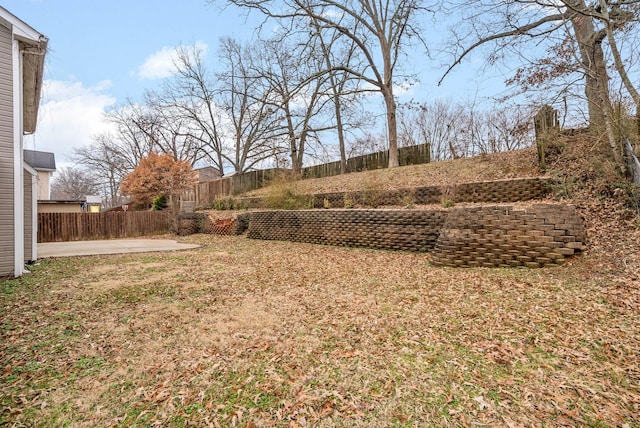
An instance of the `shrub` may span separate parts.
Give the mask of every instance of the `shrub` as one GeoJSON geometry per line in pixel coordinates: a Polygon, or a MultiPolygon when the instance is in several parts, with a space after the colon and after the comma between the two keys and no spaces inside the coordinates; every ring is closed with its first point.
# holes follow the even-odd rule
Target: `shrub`
{"type": "Polygon", "coordinates": [[[157,197],[153,199],[152,204],[152,208],[151,206],[152,211],[160,211],[168,207],[167,206],[166,196],[162,195],[157,197]]]}
{"type": "Polygon", "coordinates": [[[225,197],[217,196],[214,200],[212,204],[213,209],[218,210],[231,210],[236,208],[236,203],[233,198],[229,197],[225,197]]]}
{"type": "Polygon", "coordinates": [[[455,204],[455,202],[450,199],[443,197],[441,201],[441,204],[443,208],[449,208],[454,206],[455,204]]]}
{"type": "Polygon", "coordinates": [[[343,197],[344,203],[344,208],[351,209],[354,207],[354,204],[348,193],[344,193],[343,197]]]}
{"type": "Polygon", "coordinates": [[[407,192],[402,195],[401,200],[401,205],[406,208],[412,208],[414,207],[416,202],[415,193],[415,189],[411,189],[407,192]]]}
{"type": "Polygon", "coordinates": [[[313,208],[313,198],[309,196],[298,192],[296,180],[283,178],[274,183],[269,187],[268,192],[264,199],[266,208],[275,209],[292,210],[313,208]]]}
{"type": "Polygon", "coordinates": [[[381,203],[381,190],[380,190],[382,186],[379,180],[377,175],[373,175],[371,180],[367,181],[364,185],[362,190],[359,195],[359,202],[363,205],[372,207],[377,208],[381,203]]]}

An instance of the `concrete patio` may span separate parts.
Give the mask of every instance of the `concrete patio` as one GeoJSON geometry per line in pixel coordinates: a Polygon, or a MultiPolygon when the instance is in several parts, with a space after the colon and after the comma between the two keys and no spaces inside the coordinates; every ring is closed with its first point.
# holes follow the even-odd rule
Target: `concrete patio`
{"type": "Polygon", "coordinates": [[[119,239],[117,240],[103,240],[39,243],[38,246],[38,258],[62,257],[95,255],[116,254],[184,250],[201,247],[199,245],[179,243],[175,240],[155,239],[119,239]]]}

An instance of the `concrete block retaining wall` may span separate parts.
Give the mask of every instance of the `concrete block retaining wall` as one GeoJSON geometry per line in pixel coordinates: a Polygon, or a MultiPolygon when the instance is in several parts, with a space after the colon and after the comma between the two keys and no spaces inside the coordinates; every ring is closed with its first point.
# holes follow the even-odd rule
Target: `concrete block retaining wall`
{"type": "Polygon", "coordinates": [[[564,263],[565,258],[585,249],[586,235],[582,220],[573,206],[556,204],[538,204],[522,209],[515,209],[505,206],[461,208],[452,210],[443,225],[433,252],[433,263],[437,265],[452,266],[468,266],[499,267],[522,266],[533,268],[564,263]]]}
{"type": "MultiPolygon", "coordinates": [[[[178,220],[178,234],[209,233],[228,235],[239,235],[248,229],[248,237],[254,239],[281,240],[343,246],[423,252],[431,252],[433,264],[445,266],[476,267],[499,267],[522,266],[533,268],[564,263],[565,258],[585,250],[586,233],[582,221],[574,206],[558,204],[533,204],[527,207],[515,209],[511,206],[483,206],[425,210],[326,209],[319,210],[279,211],[266,211],[241,214],[234,219],[216,220],[203,213],[183,213],[178,220]]],[[[550,189],[552,182],[550,178],[525,178],[444,186],[434,186],[390,191],[378,190],[327,193],[312,195],[312,205],[317,208],[344,208],[346,203],[367,206],[375,206],[416,204],[421,205],[441,203],[445,198],[453,202],[498,203],[530,200],[543,197],[550,189]]],[[[258,197],[235,200],[248,208],[264,208],[264,201],[258,197]]]]}
{"type": "Polygon", "coordinates": [[[280,240],[342,246],[411,251],[428,251],[434,247],[440,230],[447,214],[446,211],[355,210],[304,210],[300,211],[269,211],[252,213],[247,236],[253,239],[280,240]]]}
{"type": "MultiPolygon", "coordinates": [[[[427,186],[408,189],[386,190],[378,190],[374,189],[349,192],[333,192],[310,195],[312,208],[348,208],[346,201],[359,206],[373,207],[384,206],[393,206],[439,204],[445,199],[455,202],[486,203],[505,203],[543,198],[549,192],[553,179],[546,177],[536,177],[532,178],[525,178],[468,183],[446,186],[427,186]]],[[[249,208],[268,208],[266,199],[258,197],[234,199],[237,205],[249,208]]]]}
{"type": "Polygon", "coordinates": [[[516,210],[512,206],[466,207],[449,210],[329,210],[269,211],[252,213],[247,236],[254,239],[281,240],[343,246],[424,252],[432,252],[435,265],[463,267],[501,267],[524,266],[532,268],[563,264],[566,258],[584,250],[586,237],[582,220],[573,206],[556,204],[539,204],[516,210]]]}
{"type": "Polygon", "coordinates": [[[239,215],[234,218],[222,219],[215,219],[202,212],[196,213],[183,213],[178,215],[178,220],[177,235],[184,236],[197,233],[203,233],[219,235],[239,235],[245,232],[248,226],[250,216],[248,213],[239,215]]]}

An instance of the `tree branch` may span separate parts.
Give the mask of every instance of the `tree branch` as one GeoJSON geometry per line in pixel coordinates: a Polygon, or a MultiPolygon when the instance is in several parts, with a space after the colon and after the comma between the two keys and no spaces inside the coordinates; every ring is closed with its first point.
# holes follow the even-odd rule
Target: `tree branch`
{"type": "Polygon", "coordinates": [[[496,40],[509,37],[525,35],[527,32],[547,23],[562,20],[566,20],[567,16],[563,13],[558,13],[560,14],[549,15],[534,22],[517,28],[513,30],[495,34],[481,39],[463,51],[461,55],[455,60],[453,64],[449,66],[438,82],[438,87],[450,72],[472,51],[483,44],[496,40]]]}

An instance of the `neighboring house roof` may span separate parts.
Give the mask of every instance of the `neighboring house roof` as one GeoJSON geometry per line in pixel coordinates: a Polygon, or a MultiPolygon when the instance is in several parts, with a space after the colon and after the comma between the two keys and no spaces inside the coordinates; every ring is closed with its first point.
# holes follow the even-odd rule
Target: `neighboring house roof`
{"type": "Polygon", "coordinates": [[[195,170],[198,172],[198,177],[200,182],[211,181],[220,178],[222,176],[219,170],[211,166],[201,167],[195,170]]]}
{"type": "Polygon", "coordinates": [[[48,43],[48,39],[37,31],[4,8],[0,5],[0,24],[12,30],[14,36],[20,43],[23,54],[23,110],[24,114],[23,123],[23,129],[25,134],[32,134],[36,128],[38,110],[43,79],[44,61],[48,43]]]}
{"type": "Polygon", "coordinates": [[[87,201],[85,200],[87,199],[67,199],[63,200],[61,199],[59,200],[37,200],[38,204],[46,205],[67,204],[81,204],[87,201]]]}
{"type": "Polygon", "coordinates": [[[102,197],[98,195],[86,195],[86,203],[91,204],[102,204],[102,197]]]}
{"type": "Polygon", "coordinates": [[[38,171],[56,171],[55,158],[54,153],[38,151],[24,149],[24,161],[33,168],[38,171]]]}

